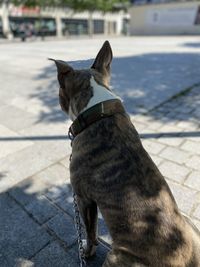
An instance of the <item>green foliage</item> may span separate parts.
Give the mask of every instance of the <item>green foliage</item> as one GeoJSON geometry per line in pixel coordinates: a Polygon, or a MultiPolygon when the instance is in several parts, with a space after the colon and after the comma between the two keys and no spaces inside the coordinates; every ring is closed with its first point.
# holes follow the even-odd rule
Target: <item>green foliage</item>
{"type": "Polygon", "coordinates": [[[68,2],[68,7],[69,5],[72,9],[80,11],[84,10],[88,10],[92,11],[96,10],[100,10],[105,12],[113,10],[115,4],[120,4],[129,2],[126,0],[75,0],[71,1],[69,0],[64,2],[68,2]]]}
{"type": "Polygon", "coordinates": [[[25,0],[23,1],[17,0],[10,1],[17,5],[34,6],[38,6],[42,7],[47,6],[66,6],[71,8],[75,10],[76,11],[82,11],[87,10],[91,11],[100,10],[104,12],[111,11],[115,8],[115,5],[126,4],[130,1],[124,0],[25,0]]]}
{"type": "Polygon", "coordinates": [[[12,0],[11,2],[16,5],[21,5],[34,7],[35,6],[51,6],[60,5],[61,2],[65,2],[64,1],[54,0],[21,0],[23,1],[19,0],[12,0]]]}

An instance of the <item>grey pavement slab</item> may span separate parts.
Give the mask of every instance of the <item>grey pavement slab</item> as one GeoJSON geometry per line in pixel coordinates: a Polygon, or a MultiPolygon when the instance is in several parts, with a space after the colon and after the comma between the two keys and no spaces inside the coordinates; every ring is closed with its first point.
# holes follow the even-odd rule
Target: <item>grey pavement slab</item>
{"type": "Polygon", "coordinates": [[[56,215],[59,212],[57,208],[48,201],[44,196],[41,196],[39,197],[30,203],[25,206],[25,208],[29,214],[31,214],[35,220],[36,220],[41,224],[45,223],[46,222],[56,215]]]}
{"type": "Polygon", "coordinates": [[[36,200],[39,200],[40,196],[44,195],[49,189],[50,191],[49,184],[43,183],[45,182],[41,179],[33,176],[29,178],[24,180],[13,187],[9,190],[9,194],[19,203],[23,206],[29,205],[32,202],[36,200]]]}
{"type": "Polygon", "coordinates": [[[1,123],[5,126],[12,130],[17,132],[33,125],[37,122],[37,118],[32,114],[19,108],[15,107],[12,105],[5,105],[1,106],[0,104],[0,125],[1,123]],[[6,115],[6,120],[5,118],[6,115]]]}
{"type": "MultiPolygon", "coordinates": [[[[56,242],[52,242],[46,247],[42,250],[33,258],[31,260],[29,264],[33,263],[33,266],[44,267],[67,267],[65,266],[72,267],[79,267],[78,255],[77,250],[77,246],[75,245],[70,249],[66,251],[56,242]]],[[[106,255],[108,251],[104,246],[100,245],[99,245],[97,249],[97,251],[96,256],[91,259],[87,261],[87,266],[90,267],[101,267],[105,259],[106,255]]]]}
{"type": "Polygon", "coordinates": [[[198,191],[193,189],[193,190],[187,187],[171,181],[169,180],[167,180],[167,181],[172,192],[180,210],[189,216],[191,215],[191,212],[196,203],[200,202],[199,201],[199,198],[198,191]]]}
{"type": "Polygon", "coordinates": [[[4,191],[10,188],[16,184],[17,183],[33,175],[36,173],[52,164],[54,163],[52,162],[50,157],[45,157],[45,150],[43,150],[41,146],[33,145],[31,146],[30,146],[1,159],[0,160],[0,171],[3,175],[2,179],[0,181],[0,192],[4,191]]]}
{"type": "MultiPolygon", "coordinates": [[[[8,191],[8,194],[0,193],[0,228],[4,232],[0,237],[0,246],[8,246],[8,250],[0,254],[0,266],[18,267],[41,266],[77,266],[77,250],[76,235],[73,219],[74,215],[72,193],[69,181],[69,156],[71,151],[70,142],[66,137],[70,121],[61,111],[58,102],[58,89],[55,66],[45,58],[52,57],[66,60],[78,68],[87,67],[91,64],[90,58],[94,57],[104,40],[100,39],[88,40],[78,40],[32,43],[0,44],[0,57],[2,63],[0,67],[2,89],[0,95],[0,192],[8,191]]],[[[200,196],[198,173],[200,164],[199,146],[200,138],[200,86],[191,86],[200,82],[198,68],[200,61],[199,53],[200,48],[187,46],[186,43],[196,42],[196,37],[168,37],[162,38],[128,37],[110,39],[115,57],[112,68],[112,88],[121,96],[134,124],[141,135],[144,146],[166,177],[180,209],[191,218],[196,225],[200,228],[200,218],[199,214],[200,196]],[[178,93],[176,97],[167,102],[164,101],[178,93]],[[189,87],[193,90],[182,91],[189,87]],[[148,110],[146,114],[140,113],[148,110]]],[[[104,260],[107,249],[102,246],[98,246],[97,255],[87,266],[100,266],[104,260]]],[[[99,214],[99,236],[107,242],[111,243],[107,228],[101,214],[99,214]]]]}
{"type": "Polygon", "coordinates": [[[194,170],[200,171],[200,157],[199,155],[195,155],[191,157],[186,163],[186,164],[188,167],[193,169],[194,170]]]}
{"type": "Polygon", "coordinates": [[[198,171],[193,171],[187,178],[186,182],[185,180],[185,185],[192,187],[192,188],[197,190],[200,191],[200,172],[198,171]]]}
{"type": "Polygon", "coordinates": [[[78,247],[74,246],[74,249],[73,249],[66,251],[56,242],[55,241],[51,243],[37,254],[34,258],[30,259],[33,264],[33,266],[44,267],[74,267],[79,266],[78,263],[78,255],[75,250],[78,247]]]}
{"type": "Polygon", "coordinates": [[[170,161],[165,161],[159,165],[159,169],[164,176],[165,177],[173,180],[177,182],[182,183],[190,172],[190,170],[184,166],[178,164],[170,161]]]}
{"type": "Polygon", "coordinates": [[[71,247],[72,245],[76,243],[77,237],[74,222],[72,218],[65,214],[62,213],[58,214],[50,220],[47,223],[48,228],[55,233],[57,237],[65,243],[67,247],[71,247]]]}
{"type": "Polygon", "coordinates": [[[45,231],[28,216],[7,194],[0,194],[0,212],[1,210],[0,225],[1,232],[0,239],[0,267],[13,267],[17,261],[21,258],[29,258],[33,256],[46,245],[47,245],[51,238],[46,231],[45,231]]]}
{"type": "MultiPolygon", "coordinates": [[[[12,154],[30,146],[33,145],[33,142],[29,141],[23,141],[19,142],[16,140],[12,141],[14,142],[5,142],[1,143],[0,155],[0,159],[12,154]]],[[[15,139],[19,137],[19,134],[11,130],[5,126],[0,124],[0,131],[1,135],[5,136],[9,136],[15,139]]]]}

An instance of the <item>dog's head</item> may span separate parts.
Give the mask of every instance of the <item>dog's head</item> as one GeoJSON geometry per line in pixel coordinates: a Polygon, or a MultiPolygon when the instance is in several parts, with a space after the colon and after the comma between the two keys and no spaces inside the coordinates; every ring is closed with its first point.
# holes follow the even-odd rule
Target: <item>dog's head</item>
{"type": "Polygon", "coordinates": [[[55,63],[57,67],[57,76],[60,87],[59,92],[59,97],[60,103],[62,110],[69,114],[71,118],[78,115],[81,110],[83,110],[93,95],[93,92],[91,84],[91,78],[94,77],[96,83],[102,85],[109,90],[108,86],[110,81],[110,67],[112,59],[112,50],[108,41],[105,42],[96,57],[93,64],[90,69],[78,70],[74,69],[65,62],[61,60],[56,60],[52,59],[55,63]]]}

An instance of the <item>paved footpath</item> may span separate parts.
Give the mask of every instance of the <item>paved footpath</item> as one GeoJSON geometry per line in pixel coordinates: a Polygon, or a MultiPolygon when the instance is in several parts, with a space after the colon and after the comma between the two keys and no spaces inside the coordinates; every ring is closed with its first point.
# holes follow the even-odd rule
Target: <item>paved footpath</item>
{"type": "MultiPolygon", "coordinates": [[[[61,114],[57,99],[57,84],[55,78],[55,67],[44,59],[48,55],[63,59],[68,57],[74,65],[83,66],[92,61],[86,60],[96,53],[103,40],[82,40],[80,49],[80,41],[34,43],[0,45],[0,58],[2,63],[0,67],[0,78],[2,86],[0,92],[0,239],[0,266],[17,267],[41,266],[48,267],[72,266],[77,267],[78,263],[76,236],[73,220],[72,196],[68,169],[70,150],[70,143],[65,136],[70,122],[61,114]]],[[[200,48],[197,38],[168,38],[124,38],[111,40],[117,57],[114,62],[112,83],[115,90],[121,96],[135,126],[141,136],[143,144],[167,180],[171,189],[182,212],[190,217],[200,230],[200,81],[198,69],[200,59],[198,55],[200,48]]],[[[88,262],[88,266],[101,266],[107,252],[106,246],[102,244],[98,247],[97,256],[88,262]]],[[[111,243],[103,218],[99,214],[99,236],[106,242],[111,243]]]]}

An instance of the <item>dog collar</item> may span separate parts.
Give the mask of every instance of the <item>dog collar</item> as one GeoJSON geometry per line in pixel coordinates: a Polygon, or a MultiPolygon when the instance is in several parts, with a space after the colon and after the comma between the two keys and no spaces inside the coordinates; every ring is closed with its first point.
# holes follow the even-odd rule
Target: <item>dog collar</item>
{"type": "Polygon", "coordinates": [[[103,118],[109,117],[117,113],[125,113],[125,110],[123,106],[121,101],[118,99],[111,99],[97,104],[83,112],[84,113],[79,114],[72,124],[69,129],[69,138],[72,140],[80,133],[86,128],[95,122],[103,118]]]}

